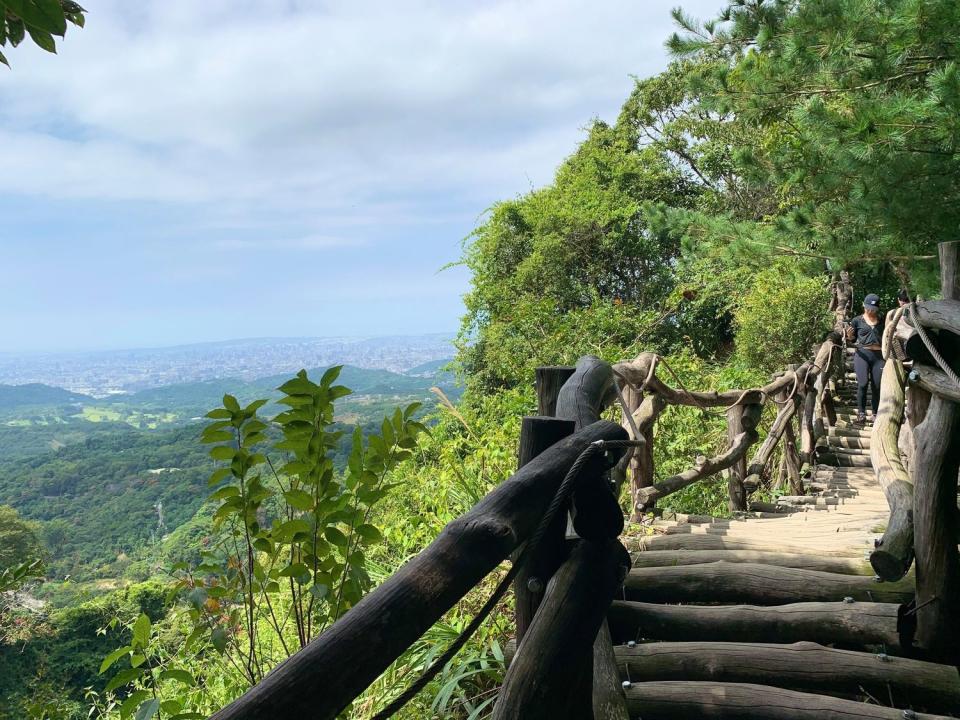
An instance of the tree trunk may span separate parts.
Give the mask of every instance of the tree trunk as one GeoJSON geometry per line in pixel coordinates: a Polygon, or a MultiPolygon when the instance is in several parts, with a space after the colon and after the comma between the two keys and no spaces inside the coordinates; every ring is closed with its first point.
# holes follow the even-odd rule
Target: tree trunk
{"type": "Polygon", "coordinates": [[[565,366],[543,366],[535,368],[535,384],[538,402],[538,413],[542,416],[555,416],[557,400],[560,389],[566,381],[575,371],[575,367],[565,366]]]}

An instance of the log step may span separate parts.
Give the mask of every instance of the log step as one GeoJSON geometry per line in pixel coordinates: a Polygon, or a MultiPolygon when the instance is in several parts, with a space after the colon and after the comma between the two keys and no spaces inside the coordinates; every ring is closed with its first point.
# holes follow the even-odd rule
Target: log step
{"type": "Polygon", "coordinates": [[[779,542],[774,547],[769,540],[762,538],[736,537],[702,534],[688,534],[684,535],[653,535],[625,538],[626,545],[632,550],[751,550],[768,551],[773,547],[782,552],[801,553],[815,552],[821,555],[831,557],[845,557],[862,558],[866,547],[862,548],[830,548],[810,545],[799,542],[792,544],[788,542],[779,542]]]}
{"type": "Polygon", "coordinates": [[[870,449],[871,445],[871,438],[860,436],[853,437],[847,436],[834,436],[826,435],[827,447],[851,448],[870,449]]]}
{"type": "Polygon", "coordinates": [[[871,696],[889,701],[898,707],[920,708],[934,712],[949,712],[960,708],[960,678],[955,667],[900,657],[831,648],[812,642],[785,644],[734,642],[663,642],[615,646],[615,657],[623,679],[656,682],[685,680],[719,683],[754,683],[786,689],[845,697],[862,701],[871,696]]]}
{"type": "Polygon", "coordinates": [[[833,465],[839,467],[871,467],[871,463],[869,455],[843,455],[830,452],[817,455],[820,463],[833,465]]]}
{"type": "Polygon", "coordinates": [[[851,596],[855,601],[907,603],[914,598],[914,584],[910,579],[891,583],[875,583],[872,578],[751,563],[720,562],[674,567],[637,568],[630,571],[625,579],[624,590],[627,599],[648,602],[681,603],[743,603],[770,605],[812,601],[837,602],[851,596]]]}
{"type": "Polygon", "coordinates": [[[637,552],[632,555],[633,568],[696,565],[721,561],[736,563],[751,563],[812,570],[842,574],[873,576],[874,572],[868,561],[854,558],[826,557],[815,554],[772,552],[744,550],[707,550],[701,551],[677,550],[675,551],[651,551],[637,552]]]}
{"type": "Polygon", "coordinates": [[[617,600],[613,602],[608,614],[611,635],[615,644],[635,640],[747,642],[790,643],[808,641],[857,648],[883,648],[890,654],[902,654],[898,629],[899,605],[891,603],[804,602],[772,606],[741,605],[717,606],[665,605],[656,603],[617,600]]]}
{"type": "Polygon", "coordinates": [[[905,715],[903,710],[831,697],[751,684],[671,681],[655,683],[633,683],[625,690],[628,708],[632,718],[655,718],[659,720],[686,720],[690,718],[707,718],[721,720],[902,720],[907,717],[917,720],[948,720],[947,716],[918,713],[905,715]]]}

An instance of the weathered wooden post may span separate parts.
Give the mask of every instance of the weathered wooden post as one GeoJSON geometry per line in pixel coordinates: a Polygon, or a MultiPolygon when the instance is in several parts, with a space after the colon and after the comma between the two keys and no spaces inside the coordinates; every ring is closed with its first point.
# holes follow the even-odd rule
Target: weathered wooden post
{"type": "MultiPolygon", "coordinates": [[[[528,559],[524,567],[520,569],[514,582],[516,631],[518,644],[524,636],[542,599],[547,582],[563,561],[564,553],[564,533],[567,521],[565,513],[559,513],[541,543],[536,556],[528,559]]],[[[574,422],[552,417],[531,416],[522,418],[518,467],[522,467],[555,443],[574,432],[574,422]]]]}
{"type": "MultiPolygon", "coordinates": [[[[958,517],[957,498],[957,483],[960,466],[960,404],[933,393],[923,421],[915,428],[914,489],[914,534],[917,590],[915,611],[917,623],[914,644],[934,657],[955,660],[960,656],[960,557],[957,546],[958,517]]],[[[960,242],[939,244],[942,294],[945,300],[960,300],[960,242]]],[[[955,365],[960,352],[960,337],[941,332],[939,344],[945,359],[955,365]]]]}
{"type": "Polygon", "coordinates": [[[905,371],[901,361],[891,356],[886,362],[881,381],[879,410],[874,422],[871,438],[871,461],[879,483],[883,489],[890,508],[890,516],[884,533],[870,557],[871,564],[878,576],[885,581],[897,581],[905,575],[913,561],[914,553],[914,487],[900,456],[899,439],[900,432],[909,432],[909,428],[903,426],[905,403],[905,371]]]}
{"type": "MultiPolygon", "coordinates": [[[[552,714],[551,720],[562,717],[602,720],[629,720],[607,625],[604,615],[594,633],[591,653],[569,656],[568,661],[573,667],[582,666],[579,677],[586,679],[580,687],[586,702],[581,705],[574,701],[565,708],[566,714],[552,714]]],[[[577,429],[595,422],[616,394],[613,372],[609,364],[593,356],[585,356],[578,361],[575,372],[562,387],[557,401],[557,416],[575,420],[577,429]]],[[[610,542],[605,561],[623,564],[623,557],[628,558],[625,567],[629,568],[629,556],[616,538],[623,530],[623,513],[614,494],[595,483],[574,495],[574,509],[578,512],[573,524],[580,535],[591,539],[577,542],[577,547],[598,542],[610,542]],[[583,519],[594,520],[584,524],[583,519]]],[[[602,594],[595,599],[608,608],[613,596],[602,594]]],[[[585,550],[576,562],[584,562],[588,554],[585,550]]]]}
{"type": "Polygon", "coordinates": [[[569,366],[543,366],[535,368],[535,385],[538,403],[538,415],[552,417],[556,415],[557,400],[560,390],[564,384],[575,371],[575,367],[569,366]]]}
{"type": "Polygon", "coordinates": [[[496,720],[588,720],[594,716],[589,688],[592,684],[593,665],[579,662],[581,658],[590,658],[597,637],[616,590],[620,585],[629,565],[629,556],[617,540],[601,541],[578,541],[567,559],[551,580],[545,598],[508,670],[492,717],[496,720]]]}
{"type": "MultiPolygon", "coordinates": [[[[746,458],[744,454],[728,470],[728,508],[732,511],[742,511],[747,509],[747,495],[743,484],[746,477],[746,458]]],[[[733,446],[735,439],[744,431],[742,421],[744,405],[735,405],[726,410],[728,446],[733,446]]]]}

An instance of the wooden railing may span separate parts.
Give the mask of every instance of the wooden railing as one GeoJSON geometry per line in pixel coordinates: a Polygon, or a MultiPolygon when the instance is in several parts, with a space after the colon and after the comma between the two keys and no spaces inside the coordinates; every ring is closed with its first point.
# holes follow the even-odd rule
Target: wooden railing
{"type": "MultiPolygon", "coordinates": [[[[449,524],[436,540],[361,601],[327,631],[268,675],[263,681],[213,717],[217,720],[251,720],[268,717],[334,719],[425,631],[509,556],[516,561],[577,461],[600,442],[612,444],[586,462],[567,508],[547,529],[535,555],[518,566],[515,577],[517,647],[492,715],[494,719],[629,718],[606,618],[632,562],[620,540],[625,518],[616,498],[628,475],[633,515],[640,515],[671,493],[726,470],[731,510],[747,510],[749,494],[765,483],[775,449],[781,445],[792,493],[804,494],[801,476],[815,461],[816,441],[834,421],[832,390],[844,375],[843,342],[833,331],[804,364],[786,369],[763,387],[715,392],[674,387],[661,377],[662,361],[652,352],[612,365],[589,355],[573,367],[541,367],[535,372],[539,415],[522,419],[518,470],[467,513],[449,524]],[[692,406],[726,415],[727,447],[714,457],[704,457],[683,473],[656,481],[653,464],[654,423],[668,405],[692,406]],[[776,404],[777,414],[762,443],[758,426],[766,403],[776,404]],[[600,420],[602,412],[619,401],[622,423],[600,420]]],[[[905,371],[900,361],[890,363],[883,382],[884,398],[874,431],[873,460],[891,503],[891,522],[873,560],[881,576],[903,576],[916,548],[918,594],[915,608],[918,644],[947,653],[934,631],[957,617],[958,581],[956,488],[960,449],[960,388],[949,386],[934,365],[915,361],[906,407],[917,438],[908,475],[896,446],[904,408],[905,371]]],[[[945,271],[944,301],[918,304],[907,320],[942,330],[936,342],[954,361],[959,357],[960,305],[955,276],[945,271]]],[[[842,324],[851,303],[836,308],[842,324]]],[[[955,629],[945,635],[956,649],[955,629]]],[[[850,292],[845,278],[838,294],[850,292]]]]}

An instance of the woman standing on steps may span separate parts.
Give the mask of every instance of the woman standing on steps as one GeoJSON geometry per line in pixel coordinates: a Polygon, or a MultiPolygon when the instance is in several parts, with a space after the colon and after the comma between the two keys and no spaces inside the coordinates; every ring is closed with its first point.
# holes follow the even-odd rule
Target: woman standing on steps
{"type": "Polygon", "coordinates": [[[875,418],[878,411],[880,382],[884,365],[882,353],[882,340],[884,329],[884,320],[880,314],[879,299],[876,294],[868,294],[863,301],[864,313],[854,318],[846,329],[848,340],[855,340],[854,368],[858,387],[857,395],[858,409],[857,423],[865,422],[866,397],[868,383],[871,391],[871,407],[875,418]]]}

